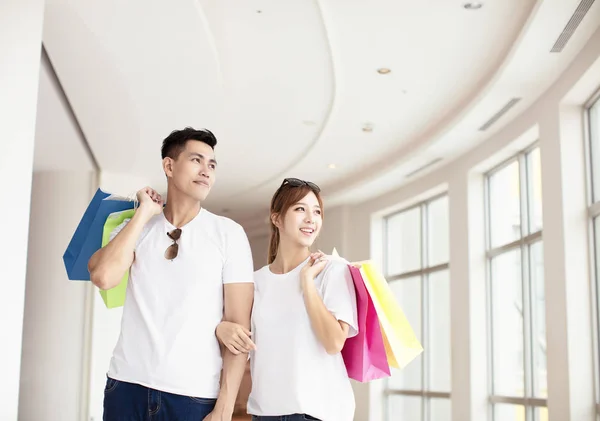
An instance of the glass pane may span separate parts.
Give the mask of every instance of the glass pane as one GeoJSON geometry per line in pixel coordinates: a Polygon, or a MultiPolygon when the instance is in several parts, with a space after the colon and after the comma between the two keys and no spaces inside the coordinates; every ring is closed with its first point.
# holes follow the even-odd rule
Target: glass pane
{"type": "Polygon", "coordinates": [[[491,244],[492,248],[513,242],[521,236],[520,190],[519,179],[519,167],[518,160],[514,162],[491,175],[489,179],[489,200],[491,236],[491,244]]]}
{"type": "Polygon", "coordinates": [[[450,392],[451,386],[451,358],[450,335],[451,330],[450,315],[450,283],[448,270],[431,273],[428,280],[429,284],[429,338],[428,345],[425,349],[429,362],[429,390],[441,392],[450,392]]]}
{"type": "Polygon", "coordinates": [[[549,418],[548,413],[548,409],[545,407],[538,407],[534,408],[534,421],[548,421],[549,418]]]}
{"type": "Polygon", "coordinates": [[[387,260],[387,275],[393,275],[417,270],[421,268],[421,208],[417,207],[387,218],[387,248],[386,252],[387,260]]]}
{"type": "MultiPolygon", "coordinates": [[[[390,287],[397,301],[403,310],[410,324],[418,338],[422,343],[421,326],[421,277],[415,277],[391,282],[390,287]]],[[[388,381],[389,388],[399,390],[421,390],[422,386],[422,368],[423,354],[421,354],[406,367],[402,370],[392,369],[391,376],[388,381]]]]}
{"type": "Polygon", "coordinates": [[[534,371],[533,385],[534,389],[534,397],[547,398],[547,346],[546,335],[545,312],[545,289],[544,278],[543,255],[543,244],[541,241],[532,245],[530,249],[530,260],[532,303],[532,338],[531,342],[533,351],[534,371]]]}
{"type": "Polygon", "coordinates": [[[390,395],[388,399],[388,420],[409,420],[420,421],[422,418],[422,397],[416,396],[390,395]]]}
{"type": "Polygon", "coordinates": [[[593,201],[595,202],[600,201],[600,99],[592,107],[589,112],[590,128],[591,155],[592,161],[591,165],[593,180],[593,201]]]}
{"type": "Polygon", "coordinates": [[[450,399],[431,399],[429,403],[430,407],[430,421],[452,421],[451,407],[451,403],[450,399]]]}
{"type": "Polygon", "coordinates": [[[528,154],[527,159],[529,183],[528,199],[529,203],[529,232],[531,233],[536,232],[542,229],[542,179],[541,168],[540,149],[536,148],[528,154]]]}
{"type": "Polygon", "coordinates": [[[520,405],[504,404],[494,404],[494,421],[526,421],[526,414],[525,407],[520,405]]]}
{"type": "Polygon", "coordinates": [[[448,197],[445,196],[428,204],[428,257],[427,266],[433,266],[449,262],[449,220],[448,197]]]}
{"type": "MultiPolygon", "coordinates": [[[[595,260],[596,292],[596,311],[598,331],[596,337],[600,339],[600,217],[595,217],[593,223],[594,226],[595,260]]],[[[596,369],[596,377],[598,381],[598,375],[600,375],[596,369]]],[[[600,342],[597,349],[600,351],[600,342]]],[[[598,413],[600,419],[600,409],[598,413]]],[[[599,361],[600,359],[600,355],[598,355],[599,361]]]]}
{"type": "Polygon", "coordinates": [[[524,371],[523,314],[521,271],[521,250],[517,248],[492,259],[491,293],[492,315],[493,394],[519,397],[524,396],[524,371]]]}

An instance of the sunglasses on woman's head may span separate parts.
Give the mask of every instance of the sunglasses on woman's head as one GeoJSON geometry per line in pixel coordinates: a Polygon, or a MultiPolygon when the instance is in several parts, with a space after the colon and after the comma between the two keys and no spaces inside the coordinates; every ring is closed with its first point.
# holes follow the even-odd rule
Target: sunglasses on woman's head
{"type": "Polygon", "coordinates": [[[174,241],[167,249],[164,256],[168,260],[172,260],[176,258],[178,254],[178,247],[179,247],[177,242],[181,236],[182,230],[178,228],[174,230],[167,233],[167,236],[174,241]]]}
{"type": "Polygon", "coordinates": [[[320,192],[320,188],[315,183],[295,178],[285,178],[281,186],[282,187],[286,184],[288,184],[294,187],[298,187],[307,186],[312,189],[315,193],[319,193],[320,192]]]}

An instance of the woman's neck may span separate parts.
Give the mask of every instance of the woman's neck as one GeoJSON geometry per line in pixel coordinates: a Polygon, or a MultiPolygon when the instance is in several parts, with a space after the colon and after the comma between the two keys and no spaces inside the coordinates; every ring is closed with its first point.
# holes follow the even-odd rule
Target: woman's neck
{"type": "Polygon", "coordinates": [[[270,266],[272,273],[284,274],[289,272],[299,266],[302,262],[308,258],[311,253],[307,247],[301,246],[288,246],[284,242],[279,244],[277,255],[270,266]]]}

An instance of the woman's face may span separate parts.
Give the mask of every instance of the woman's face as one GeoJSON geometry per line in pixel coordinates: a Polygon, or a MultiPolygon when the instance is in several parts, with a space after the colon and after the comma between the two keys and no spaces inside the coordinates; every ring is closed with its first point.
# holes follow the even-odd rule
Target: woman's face
{"type": "Polygon", "coordinates": [[[316,196],[313,192],[309,192],[307,195],[288,209],[282,220],[277,224],[280,231],[280,235],[281,241],[289,241],[305,247],[309,247],[313,244],[319,233],[322,225],[322,211],[316,196]]]}

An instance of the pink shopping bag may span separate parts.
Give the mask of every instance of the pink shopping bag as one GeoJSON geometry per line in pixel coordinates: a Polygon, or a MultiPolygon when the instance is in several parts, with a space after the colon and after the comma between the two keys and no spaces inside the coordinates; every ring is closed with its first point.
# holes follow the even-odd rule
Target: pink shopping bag
{"type": "Polygon", "coordinates": [[[348,265],[355,285],[357,302],[358,334],[346,340],[342,353],[349,377],[360,382],[366,382],[390,376],[390,369],[387,358],[382,334],[377,313],[371,298],[365,286],[360,270],[352,265],[348,265]]]}

